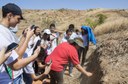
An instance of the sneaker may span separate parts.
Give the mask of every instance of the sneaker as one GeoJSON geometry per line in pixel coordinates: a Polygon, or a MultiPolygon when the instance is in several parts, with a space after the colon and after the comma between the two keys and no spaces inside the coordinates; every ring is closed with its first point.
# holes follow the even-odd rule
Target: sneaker
{"type": "Polygon", "coordinates": [[[71,77],[75,76],[71,73],[71,74],[68,75],[71,77]]]}

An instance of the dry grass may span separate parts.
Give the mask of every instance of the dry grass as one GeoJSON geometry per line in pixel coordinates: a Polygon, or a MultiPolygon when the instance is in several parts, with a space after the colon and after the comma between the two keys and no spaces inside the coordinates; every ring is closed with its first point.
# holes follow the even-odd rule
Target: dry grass
{"type": "MultiPolygon", "coordinates": [[[[47,17],[49,21],[54,21],[56,25],[58,30],[66,30],[69,24],[75,24],[76,29],[77,28],[80,28],[82,24],[86,24],[85,23],[86,18],[89,18],[93,20],[94,21],[98,18],[94,17],[98,14],[104,14],[108,17],[104,24],[101,25],[96,27],[94,31],[95,31],[96,35],[100,35],[102,34],[111,32],[119,30],[121,27],[122,29],[122,25],[126,27],[124,27],[125,29],[128,24],[127,23],[127,19],[123,18],[123,16],[120,16],[120,12],[121,14],[128,11],[126,10],[122,12],[121,12],[118,10],[113,10],[105,9],[97,8],[99,9],[83,10],[71,10],[67,9],[61,10],[23,10],[23,16],[24,16],[26,20],[25,21],[21,21],[21,22],[18,27],[19,27],[20,32],[19,30],[18,35],[18,36],[20,35],[22,30],[27,27],[31,24],[34,24],[39,26],[43,29],[46,28],[46,24],[48,23],[45,23],[47,17]]],[[[0,15],[1,15],[1,11],[0,10],[0,15]]],[[[1,16],[0,17],[1,19],[1,16]]]]}
{"type": "Polygon", "coordinates": [[[89,16],[94,15],[101,12],[106,11],[106,9],[98,8],[100,9],[94,9],[91,11],[86,12],[86,16],[89,16]]]}
{"type": "Polygon", "coordinates": [[[112,17],[110,21],[108,21],[101,25],[96,27],[94,31],[96,35],[100,35],[104,34],[109,33],[120,31],[128,28],[128,18],[120,17],[114,17],[112,21],[112,17]]]}

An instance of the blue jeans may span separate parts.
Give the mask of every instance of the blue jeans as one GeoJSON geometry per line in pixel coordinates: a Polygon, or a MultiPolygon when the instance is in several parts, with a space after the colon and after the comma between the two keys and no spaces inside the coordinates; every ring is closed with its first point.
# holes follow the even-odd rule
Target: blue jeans
{"type": "Polygon", "coordinates": [[[23,84],[23,76],[21,75],[19,76],[13,80],[13,84],[23,84]]]}

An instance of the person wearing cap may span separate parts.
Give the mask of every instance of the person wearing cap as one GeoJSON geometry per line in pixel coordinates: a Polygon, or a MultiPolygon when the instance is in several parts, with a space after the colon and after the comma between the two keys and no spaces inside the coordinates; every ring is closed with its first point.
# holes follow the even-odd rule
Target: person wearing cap
{"type": "MultiPolygon", "coordinates": [[[[0,84],[13,84],[11,83],[16,84],[16,83],[18,84],[22,84],[21,80],[22,78],[22,74],[21,76],[22,70],[22,68],[32,61],[38,56],[40,49],[40,48],[37,49],[32,56],[28,58],[22,59],[22,57],[25,51],[29,40],[34,33],[33,30],[28,29],[26,36],[27,37],[23,37],[22,40],[24,42],[19,43],[19,47],[14,50],[13,49],[11,54],[7,59],[1,66],[0,64],[0,84]],[[9,71],[7,71],[5,66],[3,65],[5,65],[10,68],[7,69],[11,72],[10,74],[6,73],[9,71]],[[11,77],[10,75],[11,73],[11,77]]],[[[19,8],[16,4],[10,3],[7,4],[3,6],[2,7],[2,20],[0,26],[0,50],[4,48],[2,47],[6,47],[10,44],[14,42],[17,43],[18,43],[18,39],[16,39],[14,35],[9,29],[10,27],[14,27],[13,28],[19,23],[20,23],[20,21],[24,19],[22,15],[22,10],[21,12],[20,6],[19,8]]]]}
{"type": "Polygon", "coordinates": [[[48,56],[50,54],[52,50],[51,49],[51,43],[50,39],[51,31],[48,29],[44,29],[44,31],[42,32],[42,36],[41,40],[42,38],[41,43],[41,47],[44,48],[48,56]]]}
{"type": "Polygon", "coordinates": [[[80,64],[78,57],[77,49],[81,47],[83,47],[83,40],[80,38],[76,38],[72,40],[68,40],[68,42],[64,42],[58,45],[52,53],[46,58],[45,63],[50,62],[48,61],[52,60],[52,64],[50,74],[51,78],[50,80],[50,84],[63,84],[63,74],[65,65],[69,62],[69,60],[73,63],[76,68],[85,75],[90,77],[91,75],[92,77],[92,73],[91,73],[87,71],[83,68],[82,67],[80,64]]]}

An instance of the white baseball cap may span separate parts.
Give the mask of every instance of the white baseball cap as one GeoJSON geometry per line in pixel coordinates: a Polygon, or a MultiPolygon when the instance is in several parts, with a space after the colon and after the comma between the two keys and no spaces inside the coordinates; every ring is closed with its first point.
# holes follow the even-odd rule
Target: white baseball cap
{"type": "Polygon", "coordinates": [[[45,29],[43,33],[50,34],[51,34],[51,31],[49,29],[45,29]]]}

